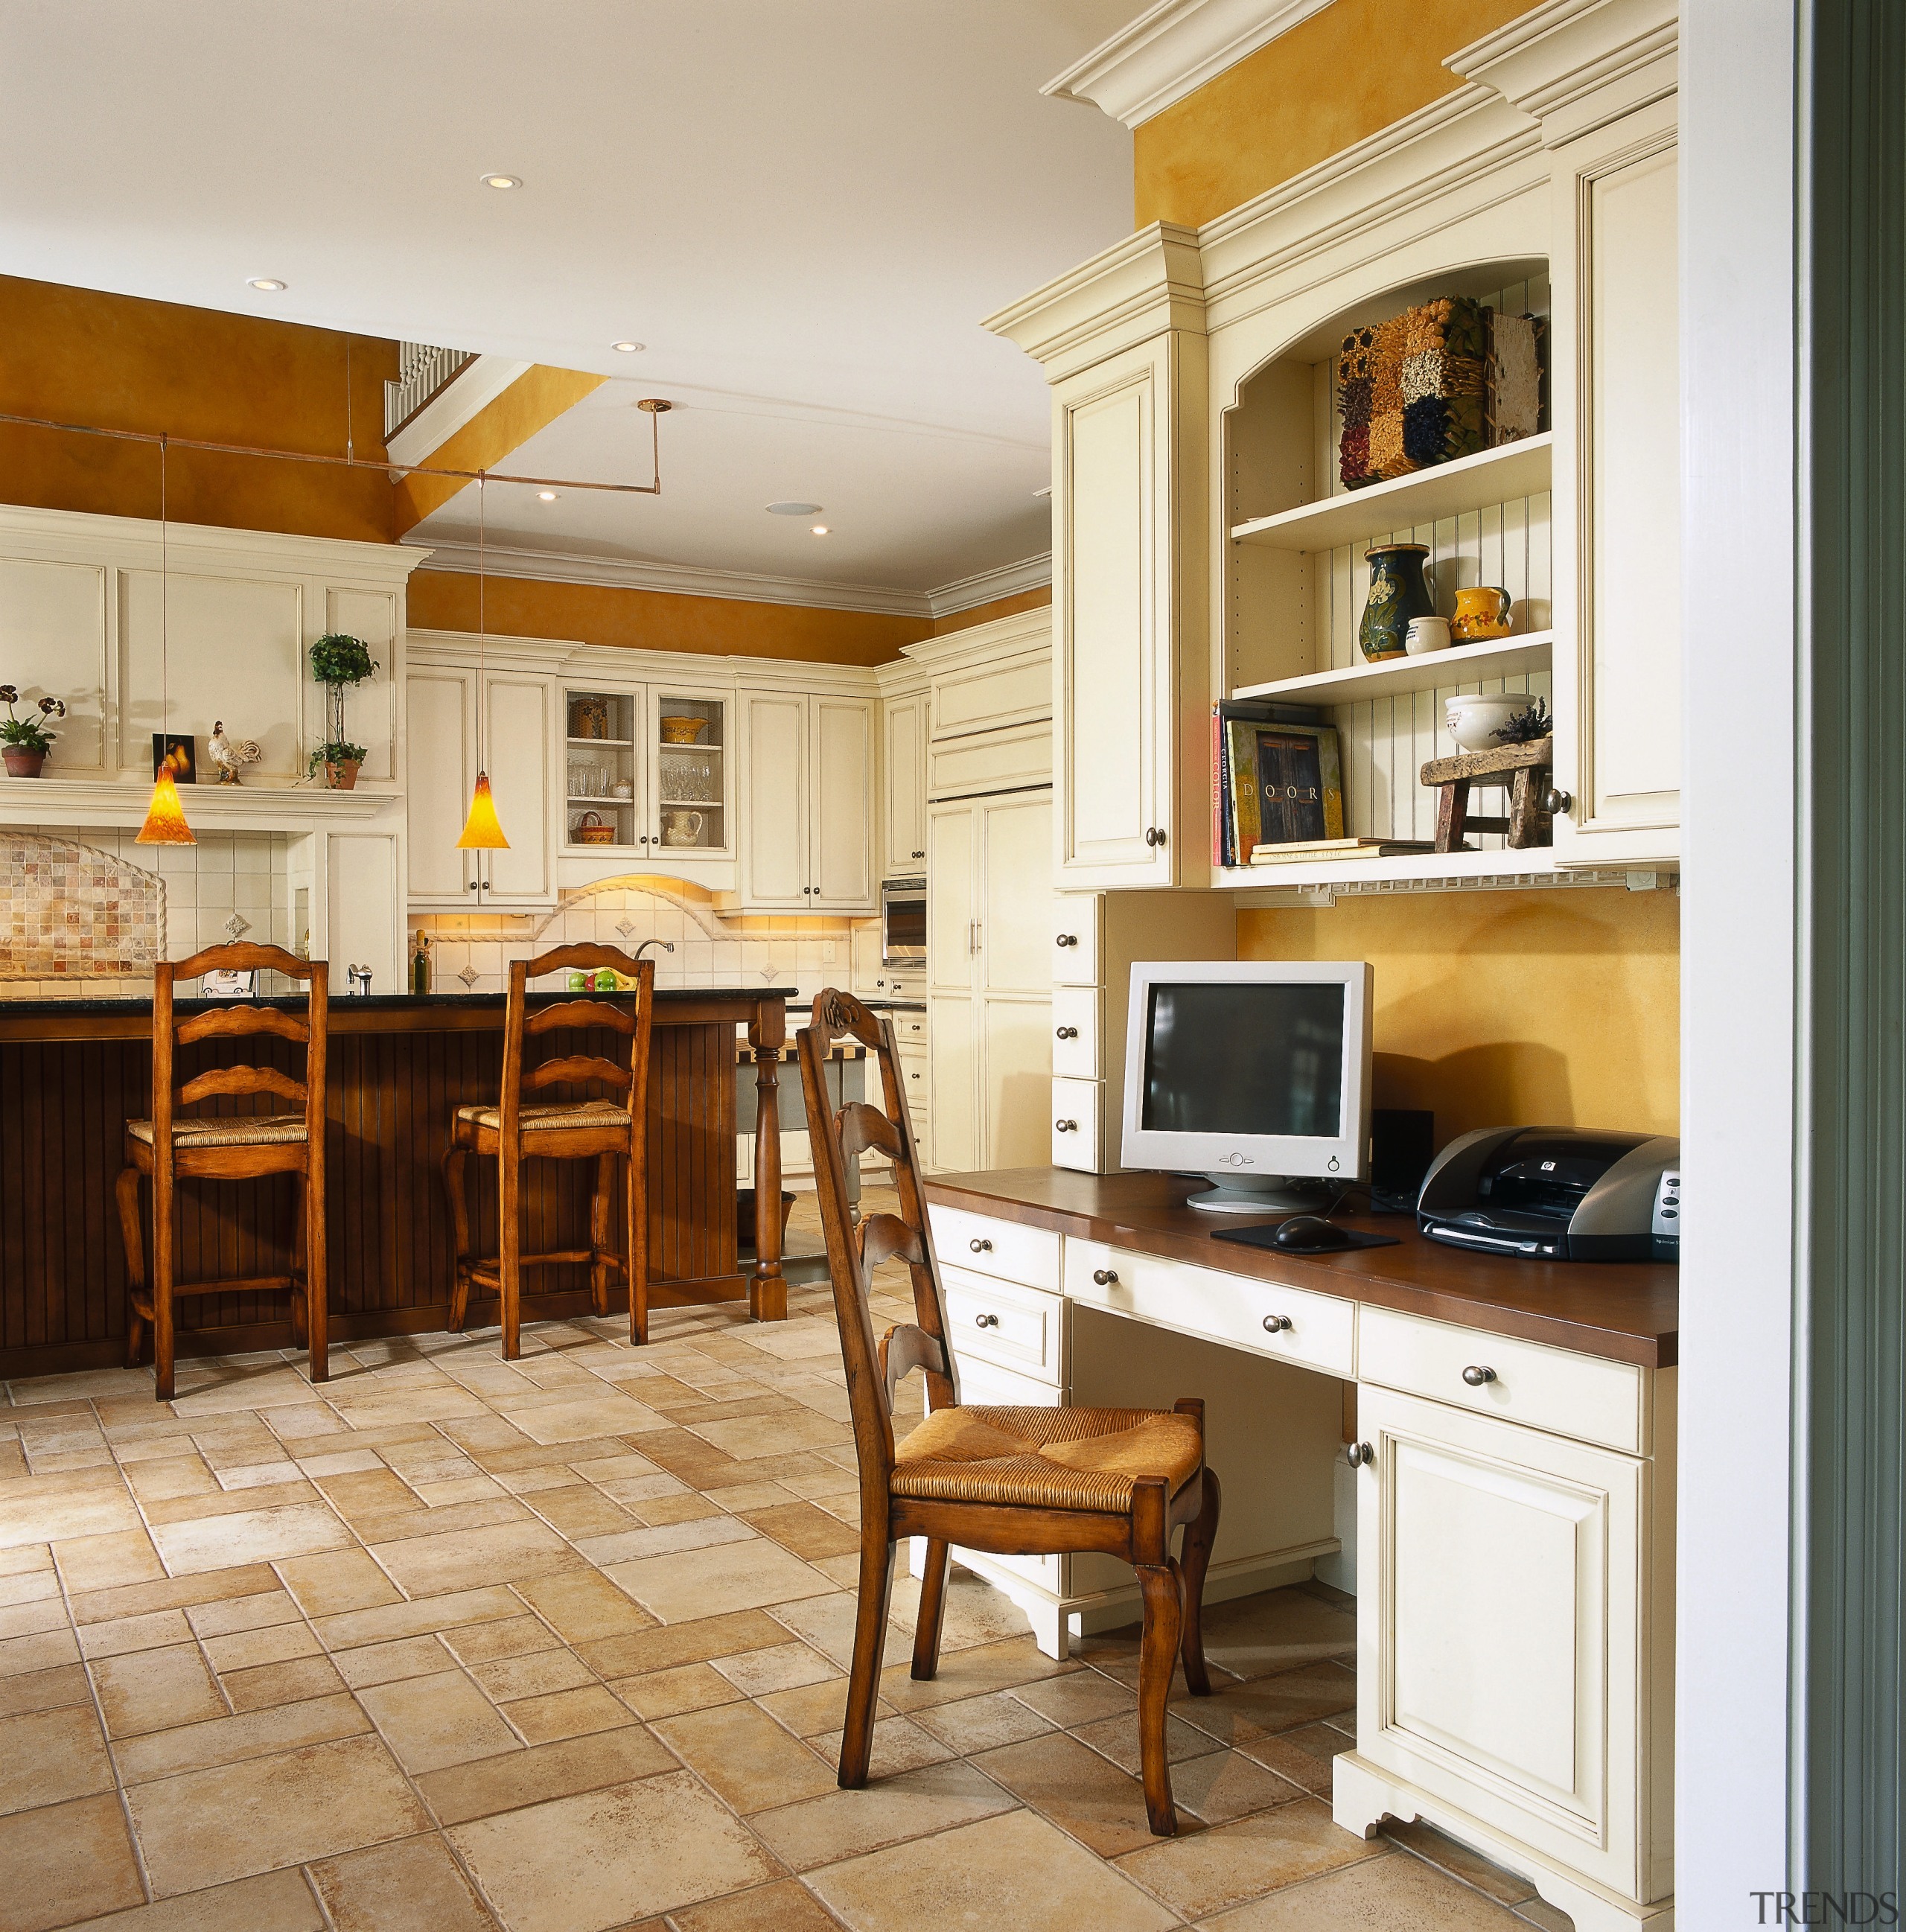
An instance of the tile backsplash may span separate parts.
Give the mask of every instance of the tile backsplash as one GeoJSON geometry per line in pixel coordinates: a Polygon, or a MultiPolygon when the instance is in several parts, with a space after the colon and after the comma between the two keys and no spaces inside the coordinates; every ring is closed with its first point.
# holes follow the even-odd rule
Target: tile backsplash
{"type": "Polygon", "coordinates": [[[236,938],[292,946],[286,836],[260,833],[204,833],[194,847],[140,848],[130,829],[9,830],[0,833],[0,998],[144,995],[157,958],[178,958],[236,938]]]}

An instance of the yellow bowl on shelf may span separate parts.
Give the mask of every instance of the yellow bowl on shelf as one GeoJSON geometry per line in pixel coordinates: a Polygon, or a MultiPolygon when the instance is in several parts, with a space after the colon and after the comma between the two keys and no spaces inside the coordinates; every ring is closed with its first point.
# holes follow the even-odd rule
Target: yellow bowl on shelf
{"type": "Polygon", "coordinates": [[[706,718],[689,716],[663,716],[659,721],[662,742],[666,744],[691,745],[698,742],[707,728],[708,722],[706,718]]]}

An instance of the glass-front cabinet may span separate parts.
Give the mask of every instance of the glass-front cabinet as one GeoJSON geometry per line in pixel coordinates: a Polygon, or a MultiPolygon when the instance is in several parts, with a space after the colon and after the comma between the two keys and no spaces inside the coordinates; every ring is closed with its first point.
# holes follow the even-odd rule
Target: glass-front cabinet
{"type": "Polygon", "coordinates": [[[564,688],[566,746],[563,850],[566,856],[634,856],[668,865],[734,859],[731,700],[728,694],[680,686],[658,684],[616,688],[569,685],[564,688]]]}

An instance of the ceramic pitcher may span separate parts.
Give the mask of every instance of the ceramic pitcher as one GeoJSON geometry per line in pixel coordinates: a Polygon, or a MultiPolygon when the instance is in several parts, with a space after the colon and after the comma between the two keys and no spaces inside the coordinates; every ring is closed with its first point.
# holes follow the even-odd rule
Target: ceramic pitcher
{"type": "Polygon", "coordinates": [[[1511,628],[1512,599],[1508,590],[1499,586],[1463,586],[1455,592],[1455,612],[1451,624],[1451,634],[1458,642],[1473,642],[1507,637],[1511,628]]]}
{"type": "Polygon", "coordinates": [[[1423,567],[1428,548],[1418,544],[1377,545],[1364,554],[1370,568],[1369,590],[1358,631],[1358,644],[1365,657],[1374,662],[1404,655],[1408,627],[1412,619],[1433,615],[1435,607],[1423,567]]]}
{"type": "Polygon", "coordinates": [[[704,820],[701,812],[686,810],[671,810],[663,813],[663,842],[667,846],[684,847],[693,845],[700,835],[704,820]]]}

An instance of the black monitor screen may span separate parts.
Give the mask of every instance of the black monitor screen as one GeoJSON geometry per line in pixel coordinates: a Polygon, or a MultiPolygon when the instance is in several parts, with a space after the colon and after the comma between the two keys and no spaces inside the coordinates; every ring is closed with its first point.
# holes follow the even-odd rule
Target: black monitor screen
{"type": "Polygon", "coordinates": [[[1346,988],[1340,982],[1156,982],[1151,986],[1141,1124],[1145,1130],[1220,1135],[1336,1138],[1340,1135],[1346,988]]]}

